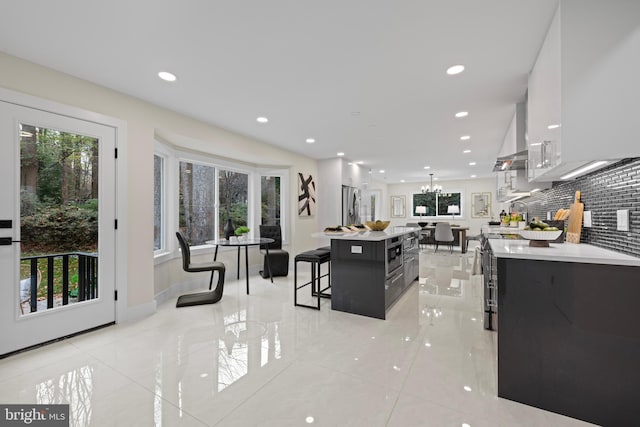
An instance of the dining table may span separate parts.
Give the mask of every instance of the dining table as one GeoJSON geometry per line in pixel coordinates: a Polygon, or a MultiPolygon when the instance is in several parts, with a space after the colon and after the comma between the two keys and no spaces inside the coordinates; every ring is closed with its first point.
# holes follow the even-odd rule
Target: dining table
{"type": "MultiPolygon", "coordinates": [[[[462,226],[458,225],[453,225],[452,223],[451,228],[452,233],[458,234],[458,239],[461,249],[461,253],[467,253],[467,247],[466,234],[469,229],[469,227],[462,226]]],[[[435,243],[434,236],[436,225],[426,225],[421,227],[422,230],[430,232],[430,236],[429,241],[435,243]]]]}
{"type": "Polygon", "coordinates": [[[249,295],[249,276],[248,253],[248,248],[251,246],[258,246],[263,245],[266,252],[267,268],[271,283],[273,283],[269,255],[269,251],[268,244],[273,243],[275,239],[269,238],[245,238],[243,239],[234,238],[230,239],[219,239],[206,241],[206,243],[215,246],[214,261],[216,261],[219,247],[237,247],[237,279],[240,280],[240,254],[243,247],[245,248],[245,265],[246,287],[246,294],[249,295]]]}

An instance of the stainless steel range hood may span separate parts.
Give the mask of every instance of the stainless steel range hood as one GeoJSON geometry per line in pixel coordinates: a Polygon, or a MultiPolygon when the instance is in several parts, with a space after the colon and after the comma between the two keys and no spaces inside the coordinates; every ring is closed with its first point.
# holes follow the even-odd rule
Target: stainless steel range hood
{"type": "Polygon", "coordinates": [[[526,165],[528,158],[528,152],[526,149],[515,153],[499,157],[498,157],[494,166],[493,172],[497,172],[509,170],[526,170],[526,165]]]}
{"type": "Polygon", "coordinates": [[[499,202],[511,201],[515,197],[525,197],[529,195],[532,190],[546,188],[550,188],[550,183],[529,183],[527,173],[527,169],[528,153],[526,139],[526,101],[517,104],[511,121],[504,138],[503,145],[494,165],[493,172],[497,172],[497,197],[499,202]]]}

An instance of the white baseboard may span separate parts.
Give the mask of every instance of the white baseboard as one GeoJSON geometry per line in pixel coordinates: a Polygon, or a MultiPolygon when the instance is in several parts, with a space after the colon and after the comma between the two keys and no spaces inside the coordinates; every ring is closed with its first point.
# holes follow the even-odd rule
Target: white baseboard
{"type": "MultiPolygon", "coordinates": [[[[155,303],[158,305],[170,300],[181,294],[186,293],[193,291],[198,290],[208,289],[208,279],[206,282],[200,279],[192,281],[178,283],[173,285],[166,289],[160,292],[155,295],[155,303]]],[[[214,282],[218,279],[214,278],[214,282]]],[[[215,286],[216,283],[212,284],[215,286]]]]}
{"type": "Polygon", "coordinates": [[[127,307],[124,316],[118,316],[118,320],[117,323],[131,322],[135,322],[150,316],[156,312],[157,305],[155,299],[147,303],[138,305],[131,307],[127,307]]]}

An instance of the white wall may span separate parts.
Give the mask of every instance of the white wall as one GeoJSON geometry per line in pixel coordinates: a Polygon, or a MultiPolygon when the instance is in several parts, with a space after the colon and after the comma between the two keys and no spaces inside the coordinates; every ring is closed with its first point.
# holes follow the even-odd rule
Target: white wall
{"type": "Polygon", "coordinates": [[[342,181],[342,175],[343,163],[341,158],[334,158],[322,160],[318,162],[318,182],[317,186],[318,198],[318,221],[319,229],[340,224],[341,218],[342,190],[341,191],[342,181]]]}
{"type": "MultiPolygon", "coordinates": [[[[297,216],[297,172],[310,173],[317,177],[317,165],[315,160],[203,123],[143,101],[65,74],[5,54],[0,52],[0,86],[13,90],[107,115],[127,121],[127,146],[119,149],[120,156],[125,156],[129,181],[125,189],[127,196],[127,216],[118,221],[126,221],[128,233],[125,237],[129,256],[128,285],[128,307],[146,307],[153,303],[155,294],[166,290],[169,285],[186,279],[181,270],[179,259],[174,259],[161,266],[154,267],[153,248],[153,164],[154,138],[156,134],[177,146],[230,159],[239,159],[250,164],[286,166],[290,168],[290,199],[289,210],[291,243],[289,249],[292,254],[315,247],[317,242],[310,235],[318,230],[317,217],[303,218],[297,216]]],[[[232,273],[236,264],[235,257],[227,253],[231,267],[232,273]]],[[[261,262],[256,253],[250,262],[254,264],[261,262]]]]}
{"type": "Polygon", "coordinates": [[[318,162],[318,224],[321,229],[342,224],[342,185],[354,187],[361,190],[361,215],[370,212],[370,196],[372,191],[376,191],[380,198],[378,205],[377,219],[384,219],[389,217],[387,184],[369,174],[368,168],[353,164],[349,165],[347,160],[340,158],[322,160],[318,162]]]}
{"type": "MultiPolygon", "coordinates": [[[[442,185],[444,192],[459,192],[463,193],[462,207],[461,215],[456,215],[455,219],[455,223],[460,225],[470,227],[469,234],[479,234],[481,226],[486,224],[490,218],[475,218],[471,217],[471,201],[472,193],[483,193],[487,192],[491,193],[492,213],[492,217],[497,217],[500,211],[496,199],[496,185],[494,177],[484,179],[457,180],[445,181],[438,181],[438,185],[442,185]]],[[[404,218],[391,218],[391,226],[397,226],[404,225],[408,222],[419,222],[420,216],[412,216],[411,207],[412,194],[420,192],[420,187],[429,183],[421,182],[418,183],[388,184],[388,197],[402,195],[406,197],[406,210],[407,216],[404,218]]],[[[387,208],[386,215],[390,216],[388,203],[387,208]]],[[[430,217],[425,216],[424,219],[428,221],[430,217]]]]}

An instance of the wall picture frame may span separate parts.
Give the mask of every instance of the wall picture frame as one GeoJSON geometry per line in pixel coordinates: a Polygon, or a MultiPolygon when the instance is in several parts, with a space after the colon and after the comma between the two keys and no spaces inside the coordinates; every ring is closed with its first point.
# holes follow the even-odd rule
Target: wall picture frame
{"type": "Polygon", "coordinates": [[[397,195],[395,196],[391,196],[390,207],[391,212],[390,213],[391,218],[402,218],[406,217],[406,197],[403,195],[397,195]]]}
{"type": "Polygon", "coordinates": [[[481,193],[471,193],[471,216],[475,218],[486,218],[491,217],[491,192],[483,192],[481,193]]]}
{"type": "Polygon", "coordinates": [[[316,191],[315,182],[311,174],[298,173],[298,215],[301,217],[309,217],[315,215],[316,205],[316,191]]]}

